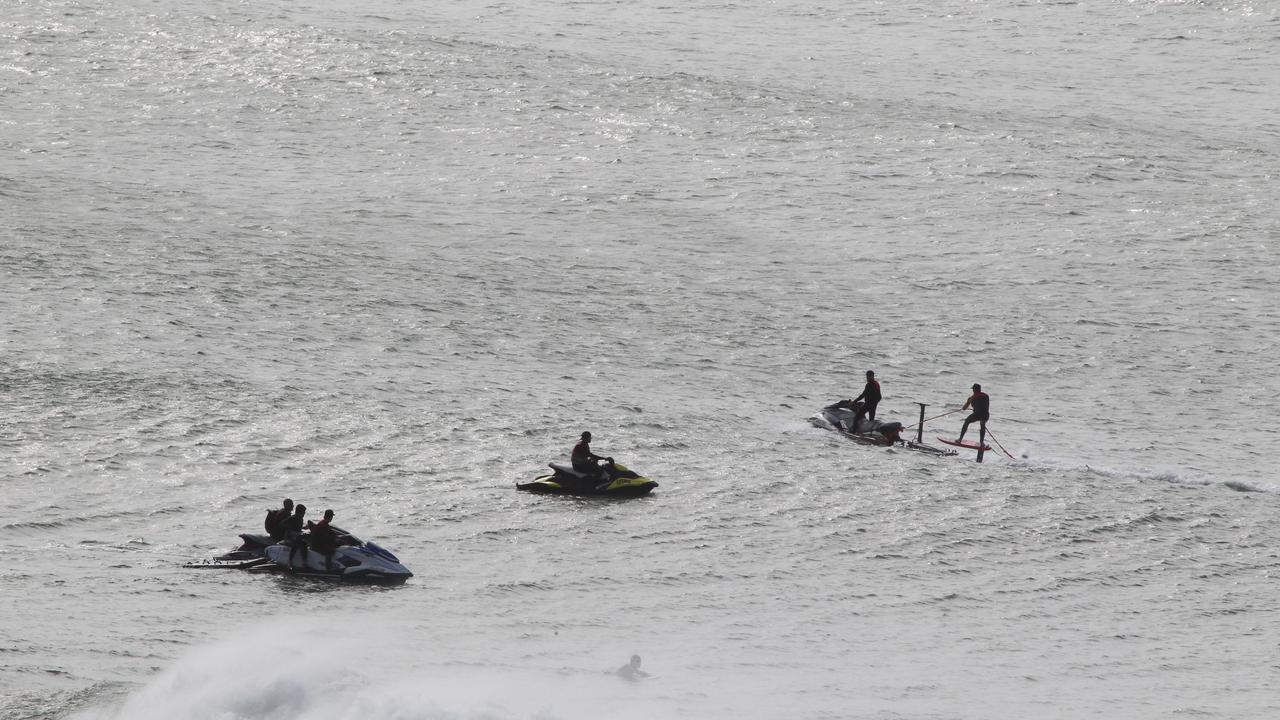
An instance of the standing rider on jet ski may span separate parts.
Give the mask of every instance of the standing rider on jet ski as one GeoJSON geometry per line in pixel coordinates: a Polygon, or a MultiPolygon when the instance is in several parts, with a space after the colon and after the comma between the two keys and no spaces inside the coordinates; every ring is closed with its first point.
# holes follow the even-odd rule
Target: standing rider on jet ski
{"type": "Polygon", "coordinates": [[[874,371],[868,370],[866,374],[866,384],[863,392],[852,401],[855,412],[854,425],[856,429],[861,423],[861,419],[865,415],[871,422],[875,420],[877,407],[882,398],[880,386],[874,375],[874,371]],[[861,401],[865,402],[860,408],[857,403],[861,401]]]}
{"type": "Polygon", "coordinates": [[[612,458],[598,456],[591,452],[589,445],[593,435],[587,430],[581,434],[580,442],[574,446],[571,455],[572,466],[575,471],[584,474],[590,479],[598,479],[602,477],[606,481],[611,481],[614,477],[614,462],[612,458]],[[598,463],[602,460],[607,462],[603,467],[598,463]]]}

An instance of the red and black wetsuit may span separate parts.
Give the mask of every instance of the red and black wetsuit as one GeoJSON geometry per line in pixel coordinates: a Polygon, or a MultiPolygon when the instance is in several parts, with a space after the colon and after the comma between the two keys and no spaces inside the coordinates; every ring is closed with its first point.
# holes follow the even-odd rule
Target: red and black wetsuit
{"type": "Polygon", "coordinates": [[[311,548],[318,552],[327,556],[331,556],[337,548],[337,536],[335,531],[331,528],[329,519],[323,519],[313,525],[310,532],[310,536],[311,548]]]}
{"type": "Polygon", "coordinates": [[[990,399],[988,395],[980,390],[975,390],[973,394],[965,403],[962,409],[973,408],[973,412],[964,420],[960,435],[962,439],[971,422],[978,422],[980,427],[980,440],[985,441],[985,425],[989,418],[989,407],[990,399]]]}
{"type": "Polygon", "coordinates": [[[981,391],[974,391],[973,395],[966,401],[964,408],[973,407],[973,413],[969,416],[969,420],[974,421],[980,420],[984,421],[989,419],[989,407],[990,399],[988,395],[981,391]]]}

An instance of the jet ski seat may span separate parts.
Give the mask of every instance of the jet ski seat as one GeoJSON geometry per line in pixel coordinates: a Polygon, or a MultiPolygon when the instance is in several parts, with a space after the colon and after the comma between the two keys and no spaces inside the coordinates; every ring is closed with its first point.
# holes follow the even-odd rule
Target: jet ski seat
{"type": "Polygon", "coordinates": [[[569,475],[578,478],[583,479],[587,477],[587,475],[577,471],[570,465],[566,465],[561,463],[552,462],[548,464],[552,469],[569,475]]]}

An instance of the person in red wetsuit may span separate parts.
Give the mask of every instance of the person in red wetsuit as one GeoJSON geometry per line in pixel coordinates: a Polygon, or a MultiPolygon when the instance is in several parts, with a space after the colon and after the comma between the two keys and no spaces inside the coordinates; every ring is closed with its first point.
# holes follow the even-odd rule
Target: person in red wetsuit
{"type": "Polygon", "coordinates": [[[988,395],[981,390],[981,385],[976,383],[972,385],[973,394],[963,403],[962,410],[972,407],[973,411],[963,422],[962,429],[958,439],[962,441],[969,425],[975,421],[979,422],[980,432],[979,445],[985,445],[986,424],[989,418],[989,407],[990,399],[988,395]]]}
{"type": "Polygon", "coordinates": [[[336,532],[331,526],[331,522],[335,514],[333,510],[327,509],[324,513],[322,521],[307,524],[310,530],[310,548],[325,556],[326,571],[331,569],[333,555],[338,546],[336,532]]]}

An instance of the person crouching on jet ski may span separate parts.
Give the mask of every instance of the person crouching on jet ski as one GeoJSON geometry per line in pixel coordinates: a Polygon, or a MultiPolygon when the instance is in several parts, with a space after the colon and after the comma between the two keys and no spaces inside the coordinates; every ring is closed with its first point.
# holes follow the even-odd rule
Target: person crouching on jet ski
{"type": "Polygon", "coordinates": [[[614,462],[611,457],[601,457],[591,452],[589,444],[592,438],[590,431],[583,431],[579,443],[574,446],[571,455],[572,466],[575,471],[584,474],[590,479],[601,479],[611,482],[615,475],[614,462]],[[605,465],[601,466],[599,461],[606,461],[605,465]]]}

